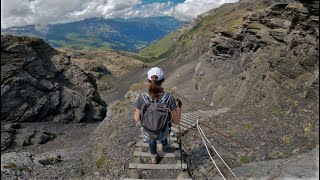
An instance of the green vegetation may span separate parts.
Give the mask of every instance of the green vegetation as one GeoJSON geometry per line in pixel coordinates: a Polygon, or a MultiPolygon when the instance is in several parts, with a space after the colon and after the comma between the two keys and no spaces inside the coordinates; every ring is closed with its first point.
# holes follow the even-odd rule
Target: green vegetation
{"type": "Polygon", "coordinates": [[[130,90],[132,90],[133,92],[137,92],[136,91],[144,89],[146,86],[145,87],[144,83],[137,83],[133,84],[130,88],[130,90]]]}
{"type": "Polygon", "coordinates": [[[81,168],[80,172],[79,172],[81,177],[84,177],[85,173],[86,172],[82,169],[81,168]]]}
{"type": "Polygon", "coordinates": [[[191,28],[187,30],[183,33],[179,32],[175,32],[168,35],[157,42],[150,45],[139,52],[139,55],[149,58],[151,62],[160,59],[168,57],[174,53],[175,51],[179,51],[180,54],[186,52],[194,46],[195,41],[193,41],[194,36],[198,39],[202,37],[212,37],[215,32],[223,31],[229,34],[236,34],[240,32],[240,28],[244,21],[244,17],[250,12],[247,8],[239,9],[235,10],[233,4],[228,4],[220,8],[213,11],[206,16],[202,18],[200,22],[191,28]]]}
{"type": "Polygon", "coordinates": [[[288,151],[284,151],[280,153],[280,156],[283,158],[289,158],[292,154],[292,153],[288,151]]]}
{"type": "Polygon", "coordinates": [[[57,47],[61,47],[74,49],[79,50],[110,50],[111,48],[108,42],[103,42],[96,37],[87,36],[83,38],[78,34],[72,33],[70,33],[66,35],[66,40],[50,40],[49,42],[52,46],[57,47]]]}
{"type": "Polygon", "coordinates": [[[105,158],[106,160],[105,156],[101,156],[96,162],[96,166],[98,169],[102,169],[105,165],[105,158]]]}
{"type": "Polygon", "coordinates": [[[315,124],[311,123],[308,123],[304,125],[304,129],[302,130],[304,130],[304,134],[307,135],[308,135],[315,131],[315,124]]]}
{"type": "Polygon", "coordinates": [[[272,111],[271,114],[273,117],[281,115],[284,115],[285,113],[286,112],[282,109],[276,109],[272,111]]]}
{"type": "Polygon", "coordinates": [[[253,129],[253,125],[251,124],[246,124],[245,127],[246,132],[247,131],[251,131],[253,129]]]}
{"type": "Polygon", "coordinates": [[[35,134],[32,134],[32,135],[28,137],[28,139],[23,142],[23,146],[26,146],[33,145],[32,139],[35,137],[35,134]]]}
{"type": "Polygon", "coordinates": [[[246,156],[241,156],[240,159],[240,163],[243,164],[250,162],[250,158],[246,156]]]}
{"type": "Polygon", "coordinates": [[[139,54],[139,55],[147,57],[152,60],[155,60],[167,57],[171,55],[174,51],[176,47],[174,43],[177,36],[177,33],[175,32],[159,40],[158,42],[154,43],[140,51],[139,54]]]}
{"type": "Polygon", "coordinates": [[[261,26],[263,26],[259,23],[256,22],[252,23],[248,25],[248,29],[257,29],[258,30],[262,28],[261,26]]]}
{"type": "Polygon", "coordinates": [[[282,141],[286,144],[291,144],[293,142],[293,138],[288,136],[285,136],[281,137],[282,141]]]}
{"type": "Polygon", "coordinates": [[[5,168],[12,169],[16,169],[17,167],[17,165],[15,164],[12,163],[8,164],[2,166],[5,168]]]}

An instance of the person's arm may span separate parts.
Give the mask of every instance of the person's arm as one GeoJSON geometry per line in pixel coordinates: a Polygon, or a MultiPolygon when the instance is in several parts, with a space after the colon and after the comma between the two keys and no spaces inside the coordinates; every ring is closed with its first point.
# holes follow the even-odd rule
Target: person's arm
{"type": "Polygon", "coordinates": [[[176,125],[178,125],[180,123],[181,115],[181,110],[178,106],[176,109],[172,110],[172,115],[173,115],[172,119],[172,123],[176,125]]]}
{"type": "Polygon", "coordinates": [[[135,125],[139,122],[140,118],[140,110],[137,108],[136,108],[134,116],[134,121],[135,125]]]}

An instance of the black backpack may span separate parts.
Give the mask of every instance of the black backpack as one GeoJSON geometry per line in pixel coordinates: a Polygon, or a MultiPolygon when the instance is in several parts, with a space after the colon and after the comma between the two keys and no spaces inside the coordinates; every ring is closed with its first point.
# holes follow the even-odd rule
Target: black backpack
{"type": "Polygon", "coordinates": [[[142,94],[142,97],[144,101],[144,103],[141,108],[141,114],[140,121],[142,126],[151,137],[156,138],[157,135],[165,131],[169,124],[171,119],[171,111],[168,104],[171,97],[171,95],[165,93],[161,99],[159,100],[154,100],[150,98],[147,94],[142,94]]]}

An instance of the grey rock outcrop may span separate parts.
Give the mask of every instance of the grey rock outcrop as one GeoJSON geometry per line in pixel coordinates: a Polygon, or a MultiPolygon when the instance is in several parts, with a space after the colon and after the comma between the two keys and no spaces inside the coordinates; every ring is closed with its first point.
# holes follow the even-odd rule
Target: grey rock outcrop
{"type": "Polygon", "coordinates": [[[199,94],[207,95],[212,106],[219,107],[230,107],[233,111],[213,119],[207,124],[213,127],[220,126],[238,129],[228,133],[246,142],[256,145],[251,148],[259,148],[254,154],[256,160],[276,159],[290,156],[295,148],[303,147],[311,148],[318,143],[319,131],[319,38],[318,30],[319,24],[317,12],[312,10],[320,1],[301,3],[297,2],[276,4],[258,11],[248,12],[244,17],[242,23],[239,23],[239,31],[221,31],[211,37],[209,49],[201,58],[196,67],[193,80],[199,94]],[[260,143],[265,142],[268,146],[260,143]]]}
{"type": "Polygon", "coordinates": [[[11,153],[6,153],[2,155],[1,156],[1,178],[8,179],[14,179],[19,177],[21,179],[27,179],[31,178],[31,173],[29,172],[32,172],[34,168],[39,168],[44,166],[37,161],[34,161],[34,156],[30,153],[24,152],[26,153],[19,153],[13,152],[11,153]]]}
{"type": "Polygon", "coordinates": [[[216,106],[231,106],[264,104],[262,106],[275,108],[283,106],[283,102],[290,98],[296,101],[311,101],[316,104],[315,100],[319,98],[318,90],[319,78],[319,34],[318,26],[319,26],[318,15],[314,9],[319,1],[301,3],[297,2],[293,3],[282,3],[273,5],[268,8],[255,12],[251,12],[245,17],[238,33],[221,31],[210,39],[209,49],[197,65],[193,79],[198,92],[204,94],[211,94],[212,98],[211,103],[216,106]],[[272,106],[269,102],[273,102],[272,106]]]}
{"type": "Polygon", "coordinates": [[[21,125],[18,123],[11,123],[13,124],[8,124],[1,126],[1,151],[3,151],[9,148],[13,142],[14,141],[14,137],[16,134],[17,130],[21,128],[21,125]]]}
{"type": "Polygon", "coordinates": [[[52,170],[57,169],[52,167],[54,165],[62,161],[63,160],[61,156],[62,155],[52,154],[48,154],[44,155],[36,156],[34,154],[27,152],[22,152],[18,153],[16,152],[12,152],[10,153],[5,153],[1,155],[1,179],[39,179],[35,176],[40,173],[39,172],[50,169],[50,165],[52,170]]]}
{"type": "Polygon", "coordinates": [[[65,54],[57,52],[42,40],[34,38],[7,36],[1,36],[1,121],[10,122],[28,122],[51,121],[62,122],[66,123],[71,122],[92,122],[101,120],[105,117],[106,111],[106,103],[99,97],[95,80],[75,65],[71,65],[70,60],[65,54]]]}
{"type": "MultiPolygon", "coordinates": [[[[273,1],[259,0],[244,0],[233,4],[226,4],[208,13],[204,17],[200,17],[199,22],[185,32],[176,42],[177,47],[170,60],[170,67],[164,70],[168,72],[173,71],[174,78],[170,79],[170,85],[175,88],[175,92],[187,98],[187,102],[193,103],[200,101],[214,109],[229,108],[228,113],[224,113],[217,116],[213,114],[204,121],[205,124],[227,135],[250,145],[248,149],[242,150],[235,148],[232,141],[224,137],[214,136],[214,140],[226,149],[237,155],[237,162],[244,163],[252,161],[263,161],[269,159],[285,158],[297,153],[296,149],[300,148],[299,153],[304,152],[318,144],[319,134],[319,8],[319,1],[303,1],[277,0],[273,1]],[[189,85],[193,83],[193,88],[189,85]],[[189,83],[180,83],[184,81],[189,83]]],[[[197,107],[193,108],[197,110],[201,108],[197,107]]]]}

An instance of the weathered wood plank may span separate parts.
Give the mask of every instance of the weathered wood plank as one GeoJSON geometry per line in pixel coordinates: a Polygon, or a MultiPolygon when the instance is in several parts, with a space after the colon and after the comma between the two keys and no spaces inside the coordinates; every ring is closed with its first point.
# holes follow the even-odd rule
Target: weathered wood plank
{"type": "MultiPolygon", "coordinates": [[[[136,144],[136,146],[140,147],[138,146],[143,147],[149,147],[149,144],[144,142],[141,140],[139,140],[136,144]]],[[[178,143],[176,143],[174,142],[169,145],[175,148],[179,148],[179,147],[178,143]]],[[[158,146],[156,147],[160,148],[161,143],[157,142],[157,143],[158,146]]]]}
{"type": "MultiPolygon", "coordinates": [[[[146,180],[178,180],[176,179],[143,179],[146,180]]],[[[136,179],[126,178],[122,179],[125,180],[142,180],[140,179],[136,179]]],[[[179,179],[182,180],[193,180],[191,178],[189,179],[179,179]]]]}
{"type": "MultiPolygon", "coordinates": [[[[184,126],[180,125],[180,129],[184,131],[186,131],[188,128],[184,126]]],[[[179,129],[179,125],[174,125],[173,123],[172,127],[174,127],[178,129],[179,129]]]]}
{"type": "Polygon", "coordinates": [[[181,119],[181,122],[188,124],[190,124],[188,125],[192,127],[196,126],[196,122],[191,122],[184,120],[186,119],[181,119]]]}
{"type": "MultiPolygon", "coordinates": [[[[160,157],[167,158],[172,158],[181,157],[180,153],[169,153],[161,152],[162,151],[158,152],[158,156],[160,157]]],[[[147,157],[151,157],[151,153],[147,152],[143,152],[135,151],[134,154],[134,156],[147,157]]]]}
{"type": "Polygon", "coordinates": [[[176,169],[185,169],[187,168],[187,164],[141,164],[129,163],[129,168],[132,169],[153,169],[162,170],[167,169],[165,170],[176,169]]]}
{"type": "Polygon", "coordinates": [[[172,142],[177,141],[177,138],[172,136],[170,136],[169,138],[168,136],[168,140],[172,142]]]}
{"type": "Polygon", "coordinates": [[[200,116],[195,114],[191,114],[187,115],[184,115],[184,117],[194,118],[198,118],[202,116],[200,116]]]}
{"type": "Polygon", "coordinates": [[[196,125],[197,118],[192,118],[186,117],[188,118],[183,118],[183,121],[186,121],[191,123],[195,123],[196,125]]]}
{"type": "Polygon", "coordinates": [[[186,127],[187,128],[191,128],[192,126],[184,121],[180,120],[180,125],[186,127]]]}
{"type": "MultiPolygon", "coordinates": [[[[179,128],[174,126],[171,127],[171,128],[173,132],[174,133],[175,133],[179,132],[179,128]]],[[[188,129],[185,128],[181,128],[180,130],[182,133],[186,132],[184,131],[188,129]]]]}
{"type": "Polygon", "coordinates": [[[198,115],[194,114],[182,114],[181,117],[200,117],[198,115]]]}

